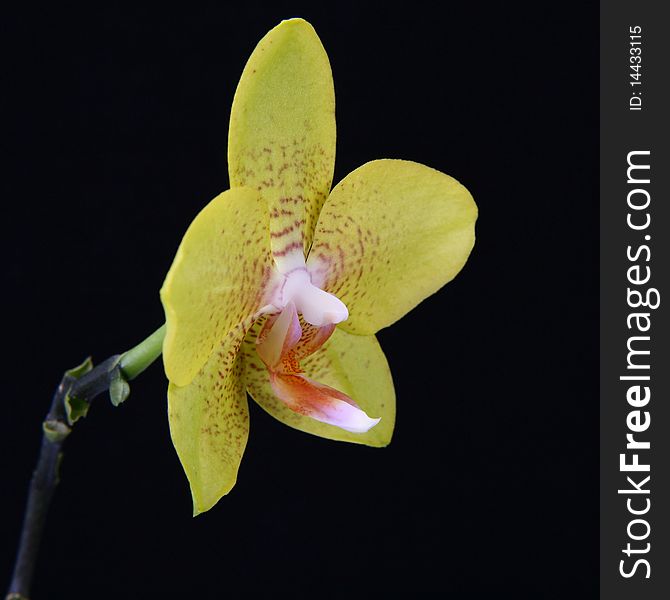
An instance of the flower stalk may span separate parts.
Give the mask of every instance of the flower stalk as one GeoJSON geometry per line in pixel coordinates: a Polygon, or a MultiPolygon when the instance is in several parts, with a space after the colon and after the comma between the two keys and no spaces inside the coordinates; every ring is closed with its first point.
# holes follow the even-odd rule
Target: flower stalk
{"type": "Polygon", "coordinates": [[[162,352],[162,346],[165,335],[166,325],[164,324],[146,339],[132,349],[121,355],[119,365],[121,371],[127,380],[132,380],[140,374],[158,358],[162,352]]]}
{"type": "Polygon", "coordinates": [[[129,389],[127,381],[135,378],[154,362],[161,354],[165,325],[127,352],[107,359],[94,367],[89,358],[77,367],[66,372],[55,392],[48,412],[42,424],[43,433],[38,461],[30,482],[24,518],[11,582],[5,600],[28,600],[39,549],[50,504],[59,480],[59,468],[62,461],[62,448],[76,421],[85,415],[93,399],[105,391],[109,391],[113,404],[117,405],[128,397],[129,389]]]}

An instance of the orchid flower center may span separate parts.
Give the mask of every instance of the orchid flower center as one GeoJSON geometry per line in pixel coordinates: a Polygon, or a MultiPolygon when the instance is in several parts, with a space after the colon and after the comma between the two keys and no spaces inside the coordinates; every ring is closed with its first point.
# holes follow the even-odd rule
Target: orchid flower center
{"type": "Polygon", "coordinates": [[[277,270],[272,292],[272,303],[266,307],[268,316],[256,338],[256,351],[268,370],[269,382],[276,397],[289,409],[297,413],[354,433],[364,433],[377,424],[381,418],[371,418],[345,393],[309,378],[301,366],[301,361],[318,351],[335,331],[335,324],[348,319],[348,309],[341,300],[313,284],[311,276],[304,264],[283,273],[277,270]],[[302,314],[302,324],[298,313],[302,314]]]}
{"type": "Polygon", "coordinates": [[[305,267],[300,267],[283,274],[284,280],[277,292],[274,305],[283,310],[290,302],[294,303],[298,313],[301,313],[306,322],[317,327],[321,327],[341,322],[347,319],[349,314],[346,306],[339,298],[321,289],[313,284],[309,273],[305,267]]]}

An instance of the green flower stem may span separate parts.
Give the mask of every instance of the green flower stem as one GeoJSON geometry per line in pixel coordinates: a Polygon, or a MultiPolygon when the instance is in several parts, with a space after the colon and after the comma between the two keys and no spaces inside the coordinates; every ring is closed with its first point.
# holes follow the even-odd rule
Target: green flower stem
{"type": "Polygon", "coordinates": [[[94,367],[89,358],[80,366],[65,373],[53,396],[50,408],[42,425],[42,437],[39,457],[30,482],[24,519],[11,582],[6,596],[6,600],[28,600],[39,548],[49,507],[59,479],[59,468],[62,458],[62,447],[76,421],[85,414],[88,407],[96,396],[109,390],[115,405],[127,397],[127,380],[134,379],[160,356],[165,329],[164,325],[145,340],[124,354],[112,356],[94,367]],[[114,393],[114,388],[121,380],[126,387],[125,394],[114,393]],[[73,411],[73,404],[76,400],[77,410],[73,411]]]}
{"type": "Polygon", "coordinates": [[[163,340],[165,336],[166,325],[164,324],[151,335],[139,344],[122,355],[119,364],[121,371],[127,380],[132,380],[145,370],[149,366],[161,355],[163,340]]]}

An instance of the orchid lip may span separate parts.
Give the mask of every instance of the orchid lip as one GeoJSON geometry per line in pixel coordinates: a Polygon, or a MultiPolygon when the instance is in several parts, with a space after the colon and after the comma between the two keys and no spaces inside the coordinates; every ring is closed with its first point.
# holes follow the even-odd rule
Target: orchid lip
{"type": "Polygon", "coordinates": [[[268,370],[270,383],[276,397],[284,403],[290,410],[324,423],[335,426],[352,433],[365,433],[378,424],[381,418],[372,418],[363,411],[350,396],[332,387],[313,380],[306,376],[300,364],[301,359],[314,353],[328,340],[335,329],[333,324],[320,327],[315,331],[307,325],[307,335],[301,327],[295,303],[291,300],[279,314],[266,321],[256,340],[256,351],[268,370]]]}
{"type": "Polygon", "coordinates": [[[272,304],[277,310],[282,310],[292,301],[295,305],[297,310],[303,317],[306,322],[317,327],[339,323],[346,320],[349,315],[346,305],[338,298],[313,284],[311,277],[305,266],[302,266],[280,274],[283,280],[275,291],[272,304]]]}

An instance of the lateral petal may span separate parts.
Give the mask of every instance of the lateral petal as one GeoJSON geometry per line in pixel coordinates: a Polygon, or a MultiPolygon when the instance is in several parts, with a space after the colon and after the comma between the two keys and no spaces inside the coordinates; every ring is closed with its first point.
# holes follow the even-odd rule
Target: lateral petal
{"type": "Polygon", "coordinates": [[[438,171],[417,163],[398,160],[377,160],[363,165],[344,178],[332,191],[321,212],[307,264],[314,284],[339,298],[349,309],[349,318],[337,326],[349,332],[362,335],[371,334],[393,323],[419,303],[454,278],[466,262],[474,243],[474,226],[477,215],[477,207],[467,189],[454,179],[438,171]]]}
{"type": "Polygon", "coordinates": [[[168,379],[179,387],[188,384],[200,370],[214,350],[226,336],[232,337],[237,329],[249,327],[266,301],[264,294],[269,285],[273,270],[269,247],[267,207],[258,192],[245,188],[236,188],[225,192],[213,200],[197,215],[184,236],[161,290],[161,298],[165,311],[167,327],[163,350],[164,365],[168,379]]]}
{"type": "Polygon", "coordinates": [[[241,78],[233,102],[229,131],[228,158],[231,187],[246,186],[259,190],[268,203],[271,219],[270,226],[272,249],[278,267],[283,273],[301,264],[311,243],[314,228],[322,205],[330,190],[334,167],[336,134],[334,89],[328,57],[313,27],[303,19],[290,19],[282,22],[268,33],[259,43],[249,59],[241,78]]]}

